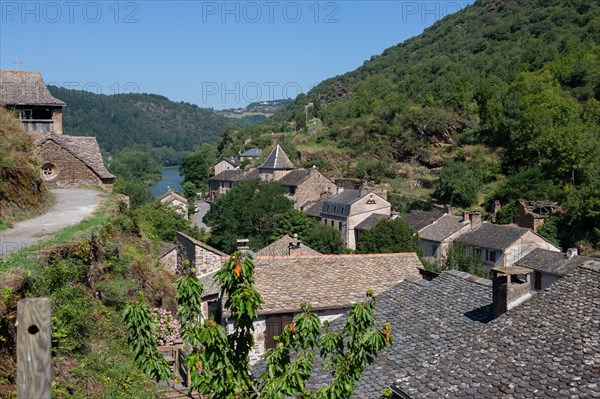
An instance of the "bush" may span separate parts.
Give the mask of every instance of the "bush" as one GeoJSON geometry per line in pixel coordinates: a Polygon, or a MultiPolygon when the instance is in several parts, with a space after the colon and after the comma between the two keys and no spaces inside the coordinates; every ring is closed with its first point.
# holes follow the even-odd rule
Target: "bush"
{"type": "Polygon", "coordinates": [[[384,220],[380,221],[377,225],[360,236],[357,248],[357,252],[362,253],[387,253],[410,252],[415,252],[420,255],[422,254],[419,244],[419,235],[415,233],[407,222],[399,218],[391,221],[384,220]]]}
{"type": "Polygon", "coordinates": [[[440,174],[434,195],[442,202],[463,207],[470,207],[477,201],[479,191],[482,185],[480,178],[467,163],[454,162],[450,162],[445,164],[440,174]]]}
{"type": "Polygon", "coordinates": [[[173,317],[170,311],[159,308],[151,308],[151,316],[155,326],[153,333],[158,345],[171,345],[175,342],[180,340],[180,326],[178,320],[173,317]]]}

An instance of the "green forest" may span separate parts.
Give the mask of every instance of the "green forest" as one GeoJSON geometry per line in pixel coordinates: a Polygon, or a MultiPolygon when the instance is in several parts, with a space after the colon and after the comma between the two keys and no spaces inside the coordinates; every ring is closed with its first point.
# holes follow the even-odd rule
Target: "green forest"
{"type": "Polygon", "coordinates": [[[386,185],[394,192],[405,180],[415,179],[430,189],[413,190],[416,195],[465,208],[478,206],[484,210],[497,198],[506,207],[504,220],[509,223],[516,198],[555,200],[563,204],[563,215],[552,223],[560,226],[551,238],[565,246],[582,239],[598,244],[600,237],[600,3],[580,0],[566,1],[500,1],[482,0],[437,22],[421,34],[372,57],[356,70],[324,81],[280,111],[266,123],[247,127],[234,134],[222,135],[221,143],[231,148],[263,142],[277,131],[287,153],[302,160],[304,166],[315,165],[334,175],[351,176],[386,185]]]}

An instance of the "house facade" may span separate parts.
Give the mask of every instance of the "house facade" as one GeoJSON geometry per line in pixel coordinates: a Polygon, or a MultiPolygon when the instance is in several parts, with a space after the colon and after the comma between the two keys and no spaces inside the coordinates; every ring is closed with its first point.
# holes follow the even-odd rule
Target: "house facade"
{"type": "Polygon", "coordinates": [[[62,112],[65,103],[52,96],[39,72],[0,70],[0,105],[16,111],[24,129],[32,134],[34,141],[40,152],[41,164],[40,175],[49,188],[63,188],[83,186],[99,186],[110,191],[115,177],[106,169],[95,137],[84,137],[63,135],[62,112]]]}
{"type": "Polygon", "coordinates": [[[188,261],[190,267],[195,269],[197,277],[201,278],[220,269],[229,256],[226,254],[212,247],[181,232],[177,232],[177,272],[180,273],[184,268],[183,261],[188,261]]]}
{"type": "Polygon", "coordinates": [[[175,209],[176,212],[182,216],[187,219],[188,217],[188,202],[186,198],[173,191],[174,190],[170,189],[162,195],[157,200],[162,204],[170,206],[175,209]]]}
{"type": "Polygon", "coordinates": [[[224,159],[217,163],[214,167],[214,175],[218,175],[224,171],[233,170],[239,169],[240,165],[240,161],[238,159],[234,158],[224,158],[224,159]]]}
{"type": "Polygon", "coordinates": [[[322,201],[322,206],[320,212],[320,222],[336,229],[340,232],[345,245],[351,249],[356,249],[357,241],[357,233],[356,226],[369,217],[375,214],[388,218],[391,216],[391,204],[373,191],[360,189],[362,190],[344,190],[328,199],[322,201]]]}
{"type": "Polygon", "coordinates": [[[471,230],[473,225],[481,224],[481,215],[477,213],[465,213],[461,216],[445,214],[430,224],[418,231],[419,237],[419,245],[423,252],[423,255],[430,261],[440,264],[446,259],[449,245],[455,240],[463,234],[471,230]]]}
{"type": "Polygon", "coordinates": [[[483,223],[459,238],[466,244],[467,252],[481,258],[482,263],[488,270],[499,267],[508,267],[514,265],[517,261],[537,248],[539,248],[551,251],[560,252],[559,248],[531,230],[527,228],[486,223],[483,223]]]}

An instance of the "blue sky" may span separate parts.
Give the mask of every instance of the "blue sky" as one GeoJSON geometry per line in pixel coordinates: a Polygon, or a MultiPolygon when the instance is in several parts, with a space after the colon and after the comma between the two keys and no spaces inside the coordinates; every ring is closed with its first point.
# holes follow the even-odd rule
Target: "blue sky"
{"type": "Polygon", "coordinates": [[[32,1],[28,2],[1,0],[0,5],[0,69],[40,70],[48,83],[108,94],[127,92],[154,93],[164,95],[175,101],[184,101],[218,109],[242,107],[252,101],[294,97],[300,92],[305,92],[320,81],[355,69],[372,56],[421,32],[437,20],[464,7],[473,1],[194,1],[32,1]]]}

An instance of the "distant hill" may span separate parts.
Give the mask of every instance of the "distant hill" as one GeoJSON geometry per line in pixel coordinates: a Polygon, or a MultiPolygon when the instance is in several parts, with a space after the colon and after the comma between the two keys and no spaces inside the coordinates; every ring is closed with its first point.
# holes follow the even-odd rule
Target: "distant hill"
{"type": "Polygon", "coordinates": [[[143,149],[162,148],[166,151],[181,153],[192,150],[194,146],[204,143],[214,143],[228,124],[232,123],[238,127],[264,119],[264,117],[257,120],[243,116],[235,118],[229,118],[211,109],[202,108],[190,103],[171,101],[163,96],[151,94],[131,94],[105,95],[53,86],[48,86],[52,95],[66,102],[63,119],[65,134],[88,136],[96,136],[102,150],[109,155],[114,155],[126,147],[143,149]]]}

